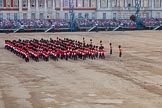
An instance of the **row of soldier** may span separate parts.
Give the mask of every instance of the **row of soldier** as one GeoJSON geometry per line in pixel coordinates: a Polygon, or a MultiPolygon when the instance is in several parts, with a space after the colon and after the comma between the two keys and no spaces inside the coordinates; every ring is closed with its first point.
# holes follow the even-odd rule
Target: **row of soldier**
{"type": "Polygon", "coordinates": [[[78,41],[67,38],[61,39],[57,37],[56,41],[51,38],[48,40],[43,39],[39,40],[35,39],[31,40],[23,40],[19,39],[18,41],[14,40],[13,41],[7,40],[5,42],[5,48],[12,52],[18,56],[24,59],[25,59],[26,62],[29,62],[29,58],[31,58],[36,61],[37,61],[38,63],[39,59],[44,59],[42,60],[48,61],[49,59],[50,58],[56,61],[58,61],[58,58],[67,60],[69,59],[78,60],[76,59],[81,59],[86,60],[87,58],[94,59],[99,58],[104,59],[105,57],[105,52],[103,44],[102,46],[102,41],[100,41],[100,46],[96,46],[92,44],[92,39],[90,39],[90,43],[88,44],[85,43],[85,38],[83,38],[83,42],[78,41]]]}

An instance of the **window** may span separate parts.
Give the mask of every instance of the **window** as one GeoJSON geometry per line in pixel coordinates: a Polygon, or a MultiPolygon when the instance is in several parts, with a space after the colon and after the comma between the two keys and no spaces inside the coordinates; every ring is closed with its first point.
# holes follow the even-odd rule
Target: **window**
{"type": "Polygon", "coordinates": [[[106,13],[103,13],[103,19],[106,19],[106,13]]]}
{"type": "Polygon", "coordinates": [[[27,7],[27,0],[22,0],[22,7],[27,7]]]}
{"type": "Polygon", "coordinates": [[[74,7],[76,7],[76,0],[69,0],[69,4],[72,3],[73,3],[74,7]]]}
{"type": "Polygon", "coordinates": [[[91,6],[92,8],[96,8],[96,0],[91,0],[91,6]]]}
{"type": "Polygon", "coordinates": [[[18,7],[18,0],[14,0],[13,2],[13,6],[16,7],[18,7]]]}
{"type": "Polygon", "coordinates": [[[56,19],[59,19],[60,18],[60,14],[58,13],[56,13],[56,19]]]}
{"type": "Polygon", "coordinates": [[[48,8],[52,8],[53,4],[52,0],[47,0],[47,6],[48,8]]]}
{"type": "Polygon", "coordinates": [[[117,1],[116,0],[112,0],[112,5],[111,3],[112,7],[117,7],[117,1]]]}
{"type": "Polygon", "coordinates": [[[27,13],[23,13],[23,19],[27,19],[27,13]]]}
{"type": "Polygon", "coordinates": [[[17,20],[18,18],[18,13],[14,13],[14,20],[17,20]]]}
{"type": "Polygon", "coordinates": [[[67,21],[68,17],[68,13],[65,13],[64,19],[65,18],[67,21]]]}
{"type": "Polygon", "coordinates": [[[83,7],[83,0],[78,0],[78,5],[76,6],[80,7],[83,7]]]}
{"type": "Polygon", "coordinates": [[[144,13],[143,16],[145,18],[149,18],[149,13],[144,13]]]}
{"type": "Polygon", "coordinates": [[[133,0],[133,2],[132,6],[135,7],[135,6],[136,2],[135,4],[136,0],[133,0]]]}
{"type": "Polygon", "coordinates": [[[89,7],[89,0],[84,0],[84,7],[87,7],[85,8],[89,7]]]}
{"type": "Polygon", "coordinates": [[[100,7],[103,8],[107,8],[108,7],[107,0],[100,0],[100,7]]]}
{"type": "Polygon", "coordinates": [[[52,13],[50,11],[47,15],[47,18],[50,19],[52,18],[52,13]]]}
{"type": "Polygon", "coordinates": [[[82,15],[82,13],[78,13],[78,18],[83,18],[82,15]]]}
{"type": "Polygon", "coordinates": [[[92,19],[96,19],[96,13],[92,13],[92,19]]]}
{"type": "Polygon", "coordinates": [[[120,3],[120,7],[123,7],[121,8],[125,7],[124,4],[125,4],[125,0],[121,0],[119,1],[120,3]]]}
{"type": "Polygon", "coordinates": [[[85,13],[85,18],[88,19],[89,19],[89,13],[85,13]]]}
{"type": "Polygon", "coordinates": [[[3,19],[3,13],[0,13],[0,19],[3,19]]]}
{"type": "Polygon", "coordinates": [[[36,4],[35,0],[31,0],[31,7],[35,7],[36,5],[36,4]]]}
{"type": "Polygon", "coordinates": [[[10,17],[10,13],[7,13],[7,18],[9,21],[10,17]]]}
{"type": "Polygon", "coordinates": [[[160,8],[161,7],[160,3],[161,5],[160,0],[154,0],[154,7],[156,8],[160,8]]]}
{"type": "Polygon", "coordinates": [[[35,17],[35,13],[31,13],[31,19],[35,19],[36,15],[35,17]]]}
{"type": "Polygon", "coordinates": [[[68,7],[69,5],[69,0],[64,0],[64,7],[68,7]]]}
{"type": "Polygon", "coordinates": [[[133,5],[132,0],[127,0],[127,4],[128,8],[132,7],[133,5]]]}
{"type": "Polygon", "coordinates": [[[6,5],[7,7],[11,7],[11,0],[6,0],[6,5]]]}
{"type": "Polygon", "coordinates": [[[140,6],[143,7],[144,7],[144,1],[142,1],[144,0],[140,1],[140,6]]]}
{"type": "Polygon", "coordinates": [[[40,7],[44,7],[44,3],[45,5],[44,1],[46,0],[38,0],[38,6],[40,7]]]}
{"type": "Polygon", "coordinates": [[[157,12],[156,14],[156,18],[160,18],[160,12],[157,12]]]}
{"type": "Polygon", "coordinates": [[[116,0],[116,7],[120,7],[120,0],[116,0]]]}
{"type": "Polygon", "coordinates": [[[117,17],[116,13],[113,13],[113,19],[116,19],[116,15],[117,17]]]}
{"type": "Polygon", "coordinates": [[[42,13],[40,13],[40,19],[44,19],[44,14],[42,13]]]}
{"type": "Polygon", "coordinates": [[[60,8],[60,0],[56,0],[56,7],[59,8],[60,8]]]}
{"type": "Polygon", "coordinates": [[[144,0],[144,7],[149,7],[149,0],[144,0]]]}
{"type": "Polygon", "coordinates": [[[3,7],[3,0],[0,0],[0,7],[3,7]]]}

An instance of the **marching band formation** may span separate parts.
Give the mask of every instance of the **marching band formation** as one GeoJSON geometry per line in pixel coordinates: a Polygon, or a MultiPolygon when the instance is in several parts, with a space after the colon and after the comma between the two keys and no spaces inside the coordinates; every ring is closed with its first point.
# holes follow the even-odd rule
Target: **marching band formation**
{"type": "Polygon", "coordinates": [[[47,61],[49,61],[49,59],[52,59],[56,61],[59,59],[64,60],[62,59],[69,60],[67,59],[77,60],[79,59],[86,60],[87,58],[92,59],[100,58],[101,59],[105,59],[105,52],[103,44],[102,46],[102,41],[100,41],[100,46],[93,45],[92,39],[90,39],[90,43],[88,45],[85,41],[85,38],[83,38],[83,42],[78,41],[67,38],[62,39],[58,37],[56,38],[58,39],[54,40],[51,37],[49,41],[44,39],[39,40],[35,39],[31,40],[23,40],[19,39],[18,41],[14,40],[13,41],[7,40],[5,40],[5,48],[18,56],[22,58],[28,63],[30,58],[36,61],[37,62],[39,62],[40,59],[47,61]]]}

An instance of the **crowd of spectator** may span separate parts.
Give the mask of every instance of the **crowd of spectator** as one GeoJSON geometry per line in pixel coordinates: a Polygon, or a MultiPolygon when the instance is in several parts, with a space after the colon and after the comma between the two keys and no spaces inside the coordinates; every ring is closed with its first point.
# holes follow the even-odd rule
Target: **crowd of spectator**
{"type": "Polygon", "coordinates": [[[70,25],[68,21],[66,20],[53,19],[51,20],[50,20],[52,25],[56,26],[55,27],[59,29],[60,28],[70,28],[70,25]]]}
{"type": "Polygon", "coordinates": [[[16,20],[0,20],[0,29],[11,29],[16,28],[22,25],[16,20]]]}
{"type": "Polygon", "coordinates": [[[77,23],[79,27],[92,27],[96,25],[97,23],[98,25],[98,27],[108,27],[112,28],[110,27],[114,28],[119,26],[120,25],[124,27],[126,27],[130,28],[130,27],[135,25],[135,22],[132,21],[127,19],[113,20],[115,19],[80,19],[76,21],[78,22],[77,23]]]}
{"type": "MultiPolygon", "coordinates": [[[[56,26],[54,27],[58,29],[65,28],[70,28],[70,24],[69,21],[60,19],[37,19],[33,20],[23,19],[21,20],[0,20],[0,29],[15,29],[19,28],[23,26],[27,28],[33,29],[38,28],[42,28],[46,29],[51,27],[52,26],[56,26]]],[[[76,21],[76,25],[81,28],[81,27],[85,27],[89,28],[95,26],[97,23],[98,27],[105,27],[114,28],[119,26],[119,25],[125,28],[130,28],[135,27],[135,22],[132,21],[128,19],[117,19],[119,20],[111,19],[77,19],[76,21]]],[[[149,19],[142,19],[142,23],[147,27],[155,27],[161,25],[162,25],[162,18],[153,18],[149,19]]]]}
{"type": "Polygon", "coordinates": [[[51,27],[53,25],[58,28],[69,28],[70,25],[68,21],[59,19],[39,19],[31,20],[27,19],[23,19],[21,20],[0,20],[0,29],[15,29],[19,28],[23,26],[23,27],[33,29],[38,28],[42,28],[46,29],[51,27]]]}
{"type": "Polygon", "coordinates": [[[156,27],[162,25],[162,18],[151,18],[149,19],[142,19],[143,24],[147,27],[156,27]]]}

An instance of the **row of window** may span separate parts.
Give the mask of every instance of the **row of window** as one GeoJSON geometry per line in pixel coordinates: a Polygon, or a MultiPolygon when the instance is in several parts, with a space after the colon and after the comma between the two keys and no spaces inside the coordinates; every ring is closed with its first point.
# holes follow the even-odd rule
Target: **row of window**
{"type": "MultiPolygon", "coordinates": [[[[18,7],[19,5],[19,0],[13,0],[13,3],[11,3],[11,0],[6,0],[6,7],[18,7]],[[12,4],[12,5],[11,6],[11,4],[12,4]]],[[[23,7],[27,7],[27,0],[22,0],[22,5],[23,7]]],[[[4,0],[0,0],[0,7],[4,7],[4,0]]]]}
{"type": "MultiPolygon", "coordinates": [[[[64,7],[69,7],[70,4],[73,3],[74,7],[94,7],[95,9],[96,5],[96,0],[63,0],[63,3],[62,3],[64,7]]],[[[61,0],[46,0],[47,7],[49,8],[53,7],[54,1],[56,4],[55,3],[56,7],[59,7],[57,8],[61,7],[61,0]]],[[[13,0],[13,3],[11,3],[11,0],[6,0],[6,7],[11,7],[11,4],[13,4],[13,7],[18,7],[19,5],[19,0],[13,0]]],[[[38,7],[44,7],[45,5],[45,0],[38,0],[38,7]]],[[[36,2],[37,4],[36,0],[30,0],[30,6],[32,7],[36,7],[36,2]]],[[[28,0],[22,0],[22,7],[27,7],[28,5],[28,0]]],[[[3,7],[4,3],[3,1],[5,0],[0,0],[0,7],[3,7]]]]}
{"type": "MultiPolygon", "coordinates": [[[[81,18],[92,19],[90,18],[95,19],[96,17],[96,13],[94,12],[90,13],[79,13],[76,15],[74,14],[76,18],[80,18],[79,19],[81,18]],[[91,15],[90,16],[90,14],[91,14],[91,15]]],[[[69,19],[69,13],[64,13],[64,19],[69,19]]]]}
{"type": "MultiPolygon", "coordinates": [[[[15,19],[15,20],[19,19],[19,14],[18,13],[14,13],[13,16],[13,18],[12,18],[11,13],[6,13],[6,19],[10,20],[8,19],[15,19]]],[[[3,19],[4,18],[4,14],[2,13],[0,13],[0,19],[3,19]]]]}
{"type": "MultiPolygon", "coordinates": [[[[20,18],[18,13],[12,13],[14,14],[10,13],[7,13],[3,14],[5,13],[0,13],[0,19],[4,19],[4,16],[6,16],[5,20],[6,19],[15,19],[16,20],[20,18]]],[[[95,19],[96,17],[96,13],[81,13],[76,14],[78,15],[74,15],[78,18],[85,18],[89,19],[89,18],[95,19]],[[91,14],[91,18],[90,15],[90,14],[91,14]]],[[[47,13],[47,15],[46,17],[44,13],[39,13],[39,18],[42,19],[51,19],[52,17],[52,13],[47,13]]],[[[31,13],[31,19],[36,19],[36,13],[31,13]]],[[[69,13],[64,13],[64,19],[69,19],[69,13]]],[[[22,15],[23,19],[27,19],[27,13],[23,13],[22,15]]],[[[56,13],[56,19],[60,19],[60,13],[56,13]]]]}
{"type": "MultiPolygon", "coordinates": [[[[14,14],[9,13],[5,13],[4,15],[4,13],[0,13],[0,21],[2,18],[3,20],[5,16],[6,18],[4,19],[14,19],[16,20],[20,18],[18,13],[12,13],[14,14]]],[[[79,13],[75,16],[78,18],[96,19],[96,13],[79,13]]],[[[113,13],[112,16],[113,19],[118,19],[116,18],[123,19],[127,19],[134,13],[127,14],[129,13],[113,13]]],[[[44,19],[45,17],[49,19],[53,18],[52,17],[52,13],[47,13],[47,15],[46,17],[44,13],[39,13],[39,15],[40,19],[44,19]]],[[[149,18],[149,13],[141,13],[140,17],[141,16],[143,18],[149,18]]],[[[107,15],[109,14],[105,13],[102,13],[102,17],[99,18],[103,19],[107,19],[107,15]]],[[[64,13],[64,19],[67,19],[68,21],[69,17],[69,13],[64,13]]],[[[36,19],[36,13],[31,13],[31,19],[36,19]]],[[[160,12],[156,12],[156,14],[155,12],[156,18],[160,18],[161,14],[160,16],[160,12]]],[[[27,19],[27,13],[23,13],[22,17],[24,18],[22,19],[27,19]]],[[[58,13],[56,13],[56,19],[60,19],[60,14],[58,13]]]]}
{"type": "MultiPolygon", "coordinates": [[[[69,7],[69,6],[72,2],[73,1],[74,7],[91,7],[96,8],[96,2],[97,4],[96,0],[67,0],[63,0],[63,7],[69,7]]],[[[111,5],[109,6],[114,7],[135,7],[135,0],[110,0],[111,5]]],[[[56,2],[55,6],[59,8],[61,5],[61,0],[46,0],[47,7],[49,8],[53,7],[54,1],[56,2]]],[[[18,7],[19,5],[19,0],[13,0],[13,3],[11,3],[11,0],[6,0],[6,7],[11,7],[11,4],[13,4],[13,7],[18,7]]],[[[141,0],[140,5],[142,7],[148,7],[152,6],[152,0],[141,0]]],[[[100,0],[100,7],[103,8],[107,8],[109,3],[109,0],[100,0]]],[[[154,3],[153,4],[155,8],[158,8],[162,6],[162,0],[153,0],[154,3]]],[[[45,0],[38,0],[38,7],[44,7],[45,5],[45,0]]],[[[27,7],[28,5],[28,0],[22,0],[22,7],[27,7]]],[[[36,7],[36,0],[30,0],[30,3],[31,7],[36,7]]],[[[0,0],[0,7],[3,7],[4,3],[3,1],[5,0],[0,0]]]]}
{"type": "MultiPolygon", "coordinates": [[[[117,7],[120,8],[125,7],[129,7],[127,8],[131,7],[135,7],[135,3],[136,5],[135,1],[137,0],[110,0],[111,1],[110,4],[111,2],[111,7],[115,7],[113,8],[117,7]]],[[[148,7],[152,6],[152,4],[153,2],[153,6],[156,8],[157,8],[161,7],[162,3],[162,0],[139,0],[140,2],[140,7],[148,7]]],[[[107,8],[108,6],[109,1],[108,3],[109,0],[100,0],[100,7],[103,8],[107,8]]]]}
{"type": "MultiPolygon", "coordinates": [[[[96,18],[96,14],[94,11],[93,13],[82,13],[75,14],[75,17],[78,18],[83,18],[92,19],[90,18],[94,19],[96,18]],[[91,18],[90,15],[90,14],[91,14],[91,18]]],[[[52,18],[52,13],[47,13],[47,16],[44,16],[44,13],[40,13],[39,15],[40,19],[45,19],[43,18],[47,19],[45,18],[50,19],[52,18]]],[[[64,19],[68,20],[70,17],[69,13],[64,13],[64,19]]],[[[31,19],[35,19],[36,18],[36,14],[35,13],[31,13],[31,19]]],[[[56,13],[56,19],[60,19],[60,13],[56,13]]],[[[26,19],[25,15],[23,15],[23,18],[26,19]]]]}

